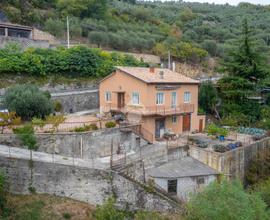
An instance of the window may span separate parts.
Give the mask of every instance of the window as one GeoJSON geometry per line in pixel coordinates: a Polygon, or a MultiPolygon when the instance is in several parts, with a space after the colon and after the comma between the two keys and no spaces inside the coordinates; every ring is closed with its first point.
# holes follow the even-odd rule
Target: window
{"type": "Polygon", "coordinates": [[[173,124],[177,123],[177,117],[178,116],[174,115],[172,117],[172,122],[173,124]]]}
{"type": "Polygon", "coordinates": [[[164,93],[162,92],[158,92],[156,96],[156,104],[161,105],[159,104],[164,104],[164,93]]]}
{"type": "Polygon", "coordinates": [[[168,180],[168,193],[173,194],[171,195],[176,195],[177,193],[177,179],[173,179],[175,180],[168,180]]]}
{"type": "Polygon", "coordinates": [[[108,102],[112,101],[111,100],[111,92],[107,91],[106,93],[105,91],[105,100],[108,102]]]}
{"type": "Polygon", "coordinates": [[[172,92],[172,101],[171,105],[174,109],[176,107],[177,103],[177,93],[176,92],[172,92]]]}
{"type": "Polygon", "coordinates": [[[197,184],[204,184],[205,182],[205,181],[204,177],[198,177],[197,180],[197,184]]]}
{"type": "Polygon", "coordinates": [[[132,104],[139,104],[140,102],[139,97],[139,93],[137,92],[133,92],[132,95],[132,104]]]}
{"type": "Polygon", "coordinates": [[[184,95],[184,103],[190,103],[191,99],[191,93],[189,92],[185,92],[184,95]]]}

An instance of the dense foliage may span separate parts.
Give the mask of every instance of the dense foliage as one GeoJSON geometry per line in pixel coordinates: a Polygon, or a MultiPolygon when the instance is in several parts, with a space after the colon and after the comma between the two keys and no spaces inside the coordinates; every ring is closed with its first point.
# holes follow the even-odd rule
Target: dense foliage
{"type": "Polygon", "coordinates": [[[0,171],[0,218],[5,216],[6,214],[6,203],[7,203],[5,190],[5,186],[6,182],[4,174],[1,169],[0,171]]]}
{"type": "Polygon", "coordinates": [[[263,153],[256,158],[253,159],[249,165],[248,169],[245,175],[245,180],[248,185],[253,185],[261,181],[264,181],[268,179],[270,175],[270,155],[269,151],[263,153]]]}
{"type": "Polygon", "coordinates": [[[265,86],[265,82],[269,82],[269,67],[266,62],[266,54],[259,52],[258,42],[254,38],[254,29],[251,28],[246,19],[244,19],[242,26],[242,30],[237,39],[232,44],[232,48],[228,53],[229,58],[224,60],[222,69],[225,74],[223,78],[218,81],[218,89],[219,95],[222,101],[220,108],[223,119],[231,124],[242,125],[250,125],[250,124],[268,128],[269,120],[268,121],[269,111],[269,107],[266,105],[261,105],[256,99],[256,97],[261,96],[260,91],[265,86]],[[237,123],[232,123],[234,119],[237,123]]]}
{"type": "Polygon", "coordinates": [[[96,49],[92,49],[85,47],[74,47],[70,49],[61,48],[53,49],[30,49],[23,51],[15,45],[10,44],[4,49],[0,50],[0,76],[3,74],[20,74],[36,76],[42,76],[59,75],[71,77],[101,77],[107,75],[113,71],[114,66],[121,65],[141,66],[146,64],[136,60],[132,57],[127,55],[122,55],[118,53],[109,53],[96,49]]]}
{"type": "Polygon", "coordinates": [[[42,91],[40,91],[38,87],[34,85],[17,85],[8,89],[4,96],[4,102],[7,107],[10,111],[14,111],[19,116],[23,119],[28,120],[33,118],[34,117],[43,118],[51,113],[53,109],[53,107],[52,103],[50,99],[46,93],[42,91]]]}
{"type": "Polygon", "coordinates": [[[210,81],[208,82],[203,83],[200,85],[199,96],[199,106],[207,113],[212,113],[216,111],[216,107],[218,100],[218,94],[216,89],[210,81]]]}
{"type": "Polygon", "coordinates": [[[154,51],[158,54],[163,55],[169,50],[172,50],[172,55],[186,61],[200,61],[207,55],[206,51],[212,56],[224,57],[224,52],[231,45],[231,41],[238,37],[239,32],[238,28],[244,17],[248,17],[251,22],[251,26],[256,28],[258,32],[253,36],[258,39],[261,50],[269,50],[270,38],[269,34],[270,30],[270,10],[269,6],[260,6],[247,3],[241,3],[237,6],[193,3],[188,3],[180,1],[163,2],[159,1],[151,2],[152,1],[118,0],[48,0],[44,1],[38,0],[28,0],[24,1],[16,0],[1,0],[0,7],[6,14],[9,19],[13,22],[37,26],[61,38],[65,37],[66,16],[68,15],[70,19],[71,39],[78,39],[83,37],[96,45],[121,50],[154,51]]]}
{"type": "Polygon", "coordinates": [[[224,181],[220,183],[220,184],[216,182],[211,184],[202,191],[193,197],[188,204],[188,215],[187,219],[193,220],[198,219],[219,219],[228,220],[233,219],[254,220],[258,219],[263,220],[269,219],[269,214],[266,210],[266,205],[261,198],[257,194],[253,193],[247,193],[243,188],[239,182],[230,182],[224,181]]]}

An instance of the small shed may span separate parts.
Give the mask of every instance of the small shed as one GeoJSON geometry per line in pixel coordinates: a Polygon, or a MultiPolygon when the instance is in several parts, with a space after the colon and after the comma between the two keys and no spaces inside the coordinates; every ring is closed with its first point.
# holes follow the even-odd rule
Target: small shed
{"type": "Polygon", "coordinates": [[[213,169],[199,161],[191,157],[185,157],[180,159],[169,162],[157,167],[149,169],[146,172],[149,178],[153,179],[156,185],[160,187],[173,196],[177,196],[179,198],[187,201],[191,193],[195,193],[205,186],[212,182],[216,180],[219,174],[218,171],[213,169]]]}

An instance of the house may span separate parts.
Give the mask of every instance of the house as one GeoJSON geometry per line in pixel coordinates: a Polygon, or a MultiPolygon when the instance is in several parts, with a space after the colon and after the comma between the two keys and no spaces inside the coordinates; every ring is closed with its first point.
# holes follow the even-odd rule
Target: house
{"type": "Polygon", "coordinates": [[[198,131],[203,131],[205,124],[205,115],[198,115],[198,97],[199,81],[192,79],[173,71],[166,69],[150,67],[151,68],[137,67],[116,67],[115,71],[101,81],[99,86],[100,92],[100,113],[124,114],[129,121],[135,122],[141,124],[141,132],[145,139],[151,142],[162,139],[165,132],[169,131],[176,134],[181,134],[185,132],[198,131]]]}
{"type": "Polygon", "coordinates": [[[36,28],[22,25],[5,22],[0,22],[0,47],[4,47],[8,42],[13,41],[22,44],[23,47],[48,47],[51,45],[57,44],[59,43],[56,38],[52,35],[46,32],[44,32],[36,28]]]}
{"type": "Polygon", "coordinates": [[[210,183],[218,179],[219,172],[211,168],[197,160],[190,157],[183,157],[183,158],[169,162],[157,167],[145,171],[149,179],[153,179],[156,186],[164,190],[172,196],[176,196],[183,200],[188,200],[190,194],[195,193],[199,191],[210,183]]]}

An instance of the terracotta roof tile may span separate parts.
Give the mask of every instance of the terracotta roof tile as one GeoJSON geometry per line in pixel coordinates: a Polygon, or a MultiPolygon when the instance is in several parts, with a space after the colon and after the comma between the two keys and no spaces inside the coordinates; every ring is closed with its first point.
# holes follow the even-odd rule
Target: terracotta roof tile
{"type": "Polygon", "coordinates": [[[156,68],[155,67],[154,72],[150,72],[150,68],[140,67],[127,67],[117,66],[116,68],[121,71],[126,73],[139,79],[147,83],[182,83],[195,84],[199,84],[199,81],[197,80],[192,79],[181,74],[170,70],[168,69],[156,68]],[[163,76],[162,78],[160,72],[163,72],[163,76]]]}

